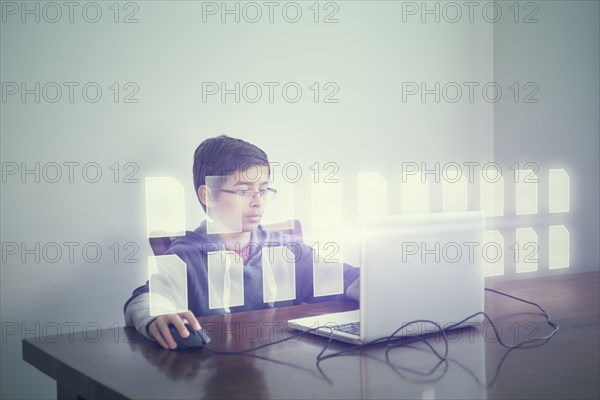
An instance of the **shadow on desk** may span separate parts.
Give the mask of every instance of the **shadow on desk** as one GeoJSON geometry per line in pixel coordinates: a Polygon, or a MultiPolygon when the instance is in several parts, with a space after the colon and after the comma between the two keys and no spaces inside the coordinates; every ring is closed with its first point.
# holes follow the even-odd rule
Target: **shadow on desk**
{"type": "Polygon", "coordinates": [[[236,374],[232,376],[231,363],[223,356],[216,356],[202,350],[184,351],[173,351],[165,350],[141,336],[132,328],[126,327],[125,334],[129,339],[129,344],[132,353],[141,353],[148,363],[156,368],[156,373],[167,376],[174,386],[179,383],[194,382],[202,387],[202,397],[215,398],[234,398],[241,388],[246,398],[263,398],[267,397],[266,377],[261,369],[255,367],[252,357],[239,357],[235,359],[236,374]],[[236,384],[232,385],[234,379],[236,384]]]}

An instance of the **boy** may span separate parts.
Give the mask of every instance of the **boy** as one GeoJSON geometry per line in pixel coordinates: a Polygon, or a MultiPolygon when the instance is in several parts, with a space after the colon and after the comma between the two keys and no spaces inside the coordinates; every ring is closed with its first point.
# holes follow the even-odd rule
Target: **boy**
{"type": "MultiPolygon", "coordinates": [[[[259,309],[271,306],[284,306],[324,300],[313,296],[313,255],[311,249],[291,236],[263,230],[260,223],[269,199],[277,192],[269,186],[270,169],[267,155],[259,148],[247,142],[222,135],[202,142],[195,151],[193,171],[195,189],[202,207],[220,228],[219,232],[231,233],[207,234],[207,220],[195,230],[175,239],[165,254],[175,254],[187,264],[188,311],[179,313],[167,314],[154,317],[149,314],[149,282],[135,290],[124,306],[126,324],[134,327],[145,337],[155,340],[166,349],[176,349],[176,344],[169,330],[169,324],[173,324],[182,337],[188,337],[189,333],[182,319],[186,319],[194,330],[201,329],[196,317],[227,312],[225,309],[212,310],[208,308],[208,252],[218,249],[235,251],[243,260],[244,306],[231,307],[231,312],[259,309]],[[263,301],[262,246],[285,246],[293,252],[295,257],[296,299],[268,304],[263,301]]],[[[359,270],[344,263],[344,281],[345,295],[358,301],[359,293],[359,270]]]]}

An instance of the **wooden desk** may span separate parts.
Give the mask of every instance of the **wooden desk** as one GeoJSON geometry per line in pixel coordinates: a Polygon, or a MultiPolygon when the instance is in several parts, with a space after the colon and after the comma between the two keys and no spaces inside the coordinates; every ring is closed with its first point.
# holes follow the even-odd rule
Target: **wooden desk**
{"type": "MultiPolygon", "coordinates": [[[[394,349],[387,354],[384,345],[350,355],[326,360],[317,366],[314,359],[322,348],[323,340],[311,335],[260,350],[252,355],[225,356],[215,355],[204,350],[189,353],[164,350],[129,328],[88,332],[88,340],[81,335],[23,340],[23,359],[56,380],[59,398],[128,398],[420,398],[598,398],[600,394],[599,291],[600,273],[583,273],[500,283],[490,286],[540,303],[560,326],[560,332],[548,343],[539,347],[508,352],[493,339],[492,330],[483,325],[478,329],[465,329],[449,333],[450,345],[449,362],[441,364],[424,345],[415,343],[414,348],[394,349]]],[[[212,334],[211,347],[221,350],[240,350],[292,334],[285,324],[288,319],[320,313],[351,309],[353,304],[323,303],[205,318],[201,321],[212,334]]],[[[533,333],[542,335],[551,331],[533,307],[486,292],[486,310],[500,326],[503,340],[510,342],[533,333]]],[[[337,343],[327,351],[344,349],[348,345],[337,343]]],[[[431,343],[441,350],[442,343],[431,343]]]]}

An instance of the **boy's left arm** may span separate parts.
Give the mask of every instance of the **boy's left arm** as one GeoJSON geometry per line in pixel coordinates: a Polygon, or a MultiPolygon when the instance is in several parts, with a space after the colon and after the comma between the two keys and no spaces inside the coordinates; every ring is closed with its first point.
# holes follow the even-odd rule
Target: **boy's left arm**
{"type": "Polygon", "coordinates": [[[357,268],[344,263],[343,267],[344,269],[344,279],[345,295],[353,300],[360,301],[360,281],[359,276],[360,270],[357,268]]]}

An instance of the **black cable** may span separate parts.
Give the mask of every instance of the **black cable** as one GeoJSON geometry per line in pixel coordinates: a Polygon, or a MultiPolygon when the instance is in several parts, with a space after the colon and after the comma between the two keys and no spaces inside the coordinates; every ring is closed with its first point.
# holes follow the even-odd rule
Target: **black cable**
{"type": "Polygon", "coordinates": [[[316,327],[306,331],[302,331],[298,333],[288,337],[279,340],[254,347],[249,349],[238,351],[226,352],[228,351],[220,351],[212,349],[207,346],[201,347],[204,349],[212,353],[222,355],[237,355],[244,354],[258,350],[267,347],[284,342],[297,337],[301,337],[304,333],[309,333],[320,328],[321,327],[316,327]]]}
{"type": "MultiPolygon", "coordinates": [[[[547,335],[542,337],[526,339],[514,345],[509,345],[503,342],[493,320],[483,311],[475,313],[458,322],[443,328],[438,323],[428,320],[416,320],[404,324],[395,331],[390,336],[383,337],[333,353],[323,355],[331,343],[334,335],[336,326],[328,327],[332,329],[327,342],[317,356],[317,364],[326,359],[344,355],[354,351],[378,344],[384,343],[388,346],[394,348],[406,346],[407,336],[396,336],[401,331],[411,325],[418,323],[430,323],[436,326],[438,331],[429,332],[425,334],[410,336],[419,340],[426,344],[437,357],[441,361],[446,361],[448,357],[449,347],[446,331],[458,327],[476,316],[481,315],[489,322],[500,345],[511,350],[521,347],[527,344],[534,344],[526,347],[535,347],[543,341],[548,342],[559,330],[559,325],[552,321],[547,313],[539,304],[508,294],[493,289],[485,288],[485,290],[494,293],[519,301],[535,306],[541,311],[541,315],[545,318],[547,324],[553,328],[552,332],[547,335]],[[428,337],[439,334],[441,332],[443,339],[445,348],[443,356],[427,341],[428,337]]],[[[244,350],[238,351],[218,351],[206,346],[202,347],[212,353],[222,355],[237,355],[244,354],[281,343],[314,331],[322,328],[316,327],[273,342],[268,343],[244,350]]]]}
{"type": "MultiPolygon", "coordinates": [[[[478,312],[473,314],[458,322],[444,328],[432,321],[422,320],[411,321],[405,324],[394,332],[392,335],[385,338],[380,338],[364,344],[354,346],[351,348],[327,355],[328,356],[322,356],[332,339],[332,334],[329,341],[317,357],[318,361],[334,357],[356,350],[361,349],[366,346],[374,344],[387,338],[388,346],[390,341],[396,333],[408,326],[420,322],[430,322],[436,325],[442,334],[445,346],[445,352],[444,357],[441,357],[430,344],[423,340],[438,357],[442,360],[447,359],[448,351],[448,341],[446,331],[462,325],[467,321],[479,315],[483,315],[485,319],[489,322],[500,345],[509,349],[515,349],[530,343],[537,343],[543,341],[547,341],[553,337],[559,330],[559,325],[550,320],[549,316],[545,310],[538,304],[518,297],[501,292],[493,289],[485,288],[485,290],[519,301],[536,306],[542,312],[547,324],[553,328],[552,332],[544,337],[527,339],[515,345],[508,345],[503,342],[497,329],[492,319],[484,312],[478,312]]],[[[418,338],[423,339],[433,334],[437,334],[439,332],[431,332],[424,335],[414,335],[418,338]]],[[[394,347],[401,347],[405,345],[401,344],[394,347]]]]}

